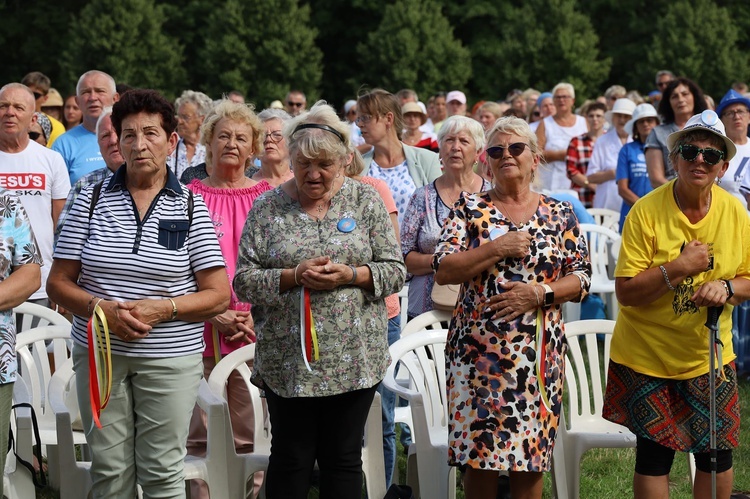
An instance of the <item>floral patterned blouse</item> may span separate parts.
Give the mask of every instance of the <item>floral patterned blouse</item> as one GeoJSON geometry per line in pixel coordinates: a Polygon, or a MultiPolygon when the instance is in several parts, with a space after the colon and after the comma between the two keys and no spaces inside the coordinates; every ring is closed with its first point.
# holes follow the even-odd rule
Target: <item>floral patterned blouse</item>
{"type": "MultiPolygon", "coordinates": [[[[42,264],[42,258],[31,228],[27,214],[18,198],[4,189],[0,188],[0,282],[9,277],[14,267],[29,264],[42,264]]],[[[17,363],[15,351],[15,340],[16,336],[15,319],[11,309],[0,311],[0,384],[13,383],[16,378],[17,363]]]]}
{"type": "Polygon", "coordinates": [[[253,303],[257,343],[253,381],[283,397],[328,396],[370,387],[382,380],[389,362],[385,297],[400,290],[405,280],[405,267],[389,216],[377,191],[371,186],[346,178],[340,190],[333,197],[327,214],[319,221],[307,214],[300,205],[279,187],[264,194],[256,200],[249,214],[241,239],[234,288],[239,299],[253,303]],[[319,343],[320,359],[309,363],[312,370],[308,371],[303,360],[300,337],[300,286],[279,293],[282,270],[296,267],[300,262],[319,256],[329,256],[333,262],[358,266],[367,265],[371,270],[374,287],[372,292],[359,287],[345,285],[329,291],[310,291],[311,307],[319,343]],[[339,230],[343,219],[352,219],[356,225],[349,233],[339,230]]]}

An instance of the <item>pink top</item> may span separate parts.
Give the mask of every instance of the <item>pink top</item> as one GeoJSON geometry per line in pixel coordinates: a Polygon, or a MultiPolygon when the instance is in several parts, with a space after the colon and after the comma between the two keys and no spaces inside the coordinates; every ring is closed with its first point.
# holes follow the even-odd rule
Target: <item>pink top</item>
{"type": "MultiPolygon", "coordinates": [[[[365,176],[360,179],[364,183],[372,186],[377,190],[384,202],[386,209],[389,214],[397,213],[397,207],[387,183],[385,181],[371,177],[365,176]]],[[[393,294],[385,298],[385,302],[389,319],[398,316],[400,313],[400,305],[397,293],[393,294]]]]}
{"type": "MultiPolygon", "coordinates": [[[[217,235],[226,266],[228,279],[231,286],[235,273],[240,240],[247,216],[256,198],[273,187],[264,180],[251,187],[238,189],[216,188],[205,185],[202,181],[195,179],[186,186],[192,191],[202,196],[206,204],[217,235]]],[[[203,357],[213,357],[214,353],[212,333],[212,325],[207,321],[204,326],[204,338],[206,345],[203,357]]],[[[229,310],[250,311],[251,304],[240,302],[232,289],[229,310]]],[[[230,342],[221,342],[221,354],[227,354],[246,344],[240,341],[230,342]]]]}

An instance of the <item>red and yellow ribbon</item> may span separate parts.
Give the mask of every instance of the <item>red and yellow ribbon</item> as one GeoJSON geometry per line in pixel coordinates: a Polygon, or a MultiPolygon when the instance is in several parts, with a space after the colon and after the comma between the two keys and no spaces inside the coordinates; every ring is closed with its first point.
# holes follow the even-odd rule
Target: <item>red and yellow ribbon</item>
{"type": "Polygon", "coordinates": [[[97,427],[101,430],[100,413],[108,404],[112,389],[112,368],[110,334],[105,314],[97,301],[92,315],[88,322],[87,329],[88,354],[89,366],[89,394],[93,420],[97,427]]]}
{"type": "Polygon", "coordinates": [[[304,361],[308,371],[313,371],[309,362],[319,360],[319,348],[317,335],[314,320],[312,313],[310,298],[310,290],[303,287],[300,298],[300,331],[301,347],[304,361]]]}

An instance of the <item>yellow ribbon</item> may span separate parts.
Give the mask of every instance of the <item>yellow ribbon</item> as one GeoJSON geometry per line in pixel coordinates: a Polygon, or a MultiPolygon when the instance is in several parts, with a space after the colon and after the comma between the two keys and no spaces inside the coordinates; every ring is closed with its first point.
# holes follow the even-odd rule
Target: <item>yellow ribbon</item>
{"type": "Polygon", "coordinates": [[[544,408],[551,412],[551,406],[546,388],[545,377],[542,368],[542,363],[546,355],[543,333],[544,335],[544,312],[543,308],[538,308],[536,325],[537,329],[536,334],[536,346],[537,350],[536,371],[537,380],[540,392],[540,396],[544,408]]]}

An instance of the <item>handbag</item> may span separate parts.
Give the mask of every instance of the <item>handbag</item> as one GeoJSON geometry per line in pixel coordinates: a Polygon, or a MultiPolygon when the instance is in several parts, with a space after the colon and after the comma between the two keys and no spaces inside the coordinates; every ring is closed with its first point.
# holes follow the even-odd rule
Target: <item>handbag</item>
{"type": "Polygon", "coordinates": [[[414,499],[414,496],[411,487],[404,485],[392,484],[389,488],[383,499],[414,499]]]}
{"type": "Polygon", "coordinates": [[[12,427],[9,427],[8,447],[7,452],[13,452],[17,465],[20,465],[27,469],[31,475],[33,483],[36,488],[44,488],[47,486],[46,477],[42,467],[42,463],[41,442],[38,424],[34,409],[31,404],[25,402],[12,405],[11,410],[19,408],[28,408],[30,411],[33,435],[36,443],[33,447],[33,454],[37,459],[40,468],[37,473],[32,464],[24,460],[17,454],[15,441],[12,427]]]}
{"type": "Polygon", "coordinates": [[[455,284],[441,285],[434,283],[431,295],[431,298],[433,302],[433,308],[439,310],[453,311],[456,305],[461,287],[461,284],[455,284]]]}

